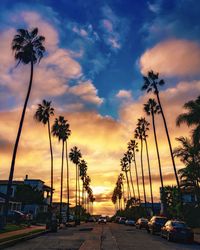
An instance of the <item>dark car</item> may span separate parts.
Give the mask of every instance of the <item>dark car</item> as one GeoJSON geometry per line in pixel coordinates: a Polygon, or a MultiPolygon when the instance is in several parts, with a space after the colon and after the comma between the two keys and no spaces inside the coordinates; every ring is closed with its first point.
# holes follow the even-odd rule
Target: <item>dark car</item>
{"type": "Polygon", "coordinates": [[[152,234],[158,233],[161,232],[161,228],[164,226],[168,219],[165,217],[157,216],[153,216],[149,222],[148,221],[147,232],[148,232],[152,234]]]}
{"type": "Polygon", "coordinates": [[[125,224],[126,220],[126,217],[120,217],[119,222],[117,223],[121,224],[125,224]]]}
{"type": "Polygon", "coordinates": [[[27,215],[19,211],[15,210],[12,210],[8,212],[8,219],[7,217],[8,222],[13,222],[11,223],[19,224],[26,221],[27,219],[27,215]]]}
{"type": "Polygon", "coordinates": [[[194,234],[192,230],[187,226],[185,222],[173,220],[170,220],[165,223],[165,224],[161,229],[161,237],[165,238],[169,241],[182,241],[191,242],[191,244],[194,240],[194,234]]]}
{"type": "Polygon", "coordinates": [[[136,223],[135,225],[137,229],[142,229],[142,228],[146,229],[147,228],[148,220],[149,219],[143,218],[139,218],[136,223]]]}

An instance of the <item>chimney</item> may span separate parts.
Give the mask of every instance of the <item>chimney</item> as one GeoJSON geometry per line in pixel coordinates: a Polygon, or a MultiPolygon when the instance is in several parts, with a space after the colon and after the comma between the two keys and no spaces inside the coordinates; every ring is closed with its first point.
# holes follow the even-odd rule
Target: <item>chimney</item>
{"type": "Polygon", "coordinates": [[[29,179],[28,178],[28,175],[26,173],[25,180],[29,179]]]}

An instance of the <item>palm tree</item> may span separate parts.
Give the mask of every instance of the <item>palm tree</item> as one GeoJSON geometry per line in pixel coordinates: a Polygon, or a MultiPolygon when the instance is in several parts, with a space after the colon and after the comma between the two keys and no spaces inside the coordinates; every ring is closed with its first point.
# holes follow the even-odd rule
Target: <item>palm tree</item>
{"type": "Polygon", "coordinates": [[[140,151],[138,149],[138,143],[134,140],[130,140],[130,142],[128,144],[128,148],[129,152],[131,150],[133,154],[133,159],[135,167],[136,180],[137,184],[138,198],[140,202],[140,197],[139,182],[137,167],[136,160],[135,152],[136,152],[140,151]]]}
{"type": "MultiPolygon", "coordinates": [[[[77,219],[78,219],[77,216],[77,206],[78,202],[77,204],[78,188],[78,165],[80,161],[80,159],[82,156],[82,155],[79,149],[76,146],[74,147],[70,150],[69,157],[72,162],[76,165],[76,196],[75,201],[76,205],[75,212],[76,220],[75,223],[78,224],[79,224],[79,221],[77,219]]],[[[80,196],[79,198],[79,204],[80,202],[80,196]]]]}
{"type": "Polygon", "coordinates": [[[85,160],[81,160],[79,164],[80,175],[82,182],[82,205],[84,205],[84,187],[85,179],[87,175],[87,164],[85,160]]]}
{"type": "Polygon", "coordinates": [[[68,154],[68,142],[67,144],[70,134],[71,136],[71,130],[69,128],[70,126],[67,120],[66,121],[66,138],[65,145],[66,153],[66,157],[67,173],[67,222],[69,222],[69,217],[70,203],[69,196],[70,192],[69,187],[69,169],[68,154]]]}
{"type": "Polygon", "coordinates": [[[128,163],[129,167],[129,172],[131,185],[133,194],[134,199],[135,197],[135,192],[133,182],[132,174],[131,163],[133,158],[133,154],[131,150],[128,150],[124,155],[124,157],[128,163]]]}
{"type": "Polygon", "coordinates": [[[192,100],[186,103],[185,103],[183,107],[188,110],[188,113],[184,113],[179,115],[176,122],[177,125],[180,126],[180,124],[185,123],[190,127],[191,126],[196,126],[192,133],[193,140],[195,144],[200,144],[200,107],[200,96],[197,96],[199,97],[195,100],[192,100]]]}
{"type": "Polygon", "coordinates": [[[154,208],[153,195],[152,186],[151,171],[149,156],[148,148],[147,139],[148,136],[146,132],[150,129],[149,128],[150,123],[146,121],[146,119],[145,118],[141,118],[141,121],[140,121],[143,128],[143,139],[145,143],[146,151],[147,158],[148,168],[149,177],[150,189],[151,200],[152,206],[152,210],[154,214],[154,208]]]}
{"type": "Polygon", "coordinates": [[[22,29],[18,29],[16,34],[12,42],[12,49],[14,52],[15,58],[18,62],[18,66],[20,63],[25,64],[29,64],[29,62],[31,66],[30,73],[30,77],[28,89],[23,108],[17,135],[14,147],[9,176],[9,179],[7,187],[6,199],[5,203],[4,210],[5,217],[7,217],[8,212],[10,195],[11,195],[13,175],[14,175],[15,161],[17,153],[18,146],[22,130],[24,120],[27,106],[32,86],[34,64],[35,64],[41,60],[45,51],[45,46],[44,48],[43,43],[45,39],[43,36],[39,36],[38,33],[38,28],[34,28],[33,30],[29,32],[29,31],[22,29]]]}
{"type": "Polygon", "coordinates": [[[52,127],[52,132],[53,136],[57,137],[60,143],[61,140],[62,142],[62,149],[61,172],[61,180],[60,197],[60,214],[59,212],[60,220],[60,224],[62,221],[62,205],[63,187],[63,170],[64,152],[64,144],[68,137],[69,123],[68,125],[67,120],[65,120],[63,116],[59,116],[59,118],[56,118],[54,123],[52,127]]]}
{"type": "Polygon", "coordinates": [[[184,137],[175,138],[182,144],[178,147],[174,149],[174,155],[175,157],[179,157],[181,161],[185,164],[185,168],[180,169],[178,172],[180,176],[181,182],[181,186],[185,188],[189,188],[195,192],[197,198],[198,206],[200,206],[200,184],[199,186],[200,180],[200,170],[199,172],[200,166],[200,145],[193,142],[193,140],[189,140],[189,139],[184,137]]]}
{"type": "Polygon", "coordinates": [[[153,91],[157,98],[158,104],[160,108],[160,112],[162,116],[166,133],[168,141],[170,152],[171,157],[174,171],[175,176],[178,188],[180,191],[180,186],[177,172],[174,158],[173,153],[171,142],[168,129],[167,124],[164,113],[161,103],[159,93],[158,86],[161,86],[165,84],[164,80],[163,79],[159,80],[159,76],[158,72],[156,75],[153,71],[149,71],[147,76],[143,76],[144,82],[143,87],[142,85],[142,90],[146,90],[148,92],[146,93],[151,92],[153,91]]]}
{"type": "Polygon", "coordinates": [[[159,150],[158,146],[157,137],[155,126],[155,115],[160,113],[160,108],[158,104],[156,103],[155,99],[149,99],[147,103],[145,104],[144,105],[144,110],[147,115],[151,115],[152,119],[152,124],[154,133],[154,137],[156,148],[158,162],[159,168],[160,178],[162,190],[164,190],[163,179],[161,164],[159,150]]]}
{"type": "Polygon", "coordinates": [[[127,160],[126,157],[123,157],[120,161],[121,169],[124,173],[125,172],[126,179],[127,185],[127,195],[128,201],[131,197],[130,187],[128,175],[129,169],[129,165],[127,160]]]}
{"type": "Polygon", "coordinates": [[[45,126],[47,123],[48,127],[48,132],[50,148],[51,162],[51,191],[50,202],[50,206],[52,206],[53,192],[53,156],[52,143],[51,139],[50,122],[50,116],[53,116],[54,114],[54,110],[51,106],[51,102],[49,102],[43,99],[42,104],[38,104],[38,108],[34,116],[37,121],[43,123],[45,126]]]}
{"type": "Polygon", "coordinates": [[[144,197],[145,207],[145,211],[147,207],[146,206],[147,201],[146,198],[146,192],[145,187],[144,174],[143,159],[143,128],[140,123],[140,119],[138,119],[137,128],[136,126],[135,133],[135,137],[136,139],[140,139],[141,145],[140,153],[141,159],[141,165],[142,175],[143,191],[144,197]]]}

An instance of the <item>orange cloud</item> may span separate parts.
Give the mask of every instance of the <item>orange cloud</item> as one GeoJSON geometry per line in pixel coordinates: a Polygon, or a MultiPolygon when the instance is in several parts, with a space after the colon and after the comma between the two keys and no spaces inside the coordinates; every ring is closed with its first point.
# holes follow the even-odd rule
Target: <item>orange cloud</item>
{"type": "Polygon", "coordinates": [[[98,105],[101,105],[103,102],[103,98],[98,97],[98,91],[95,87],[90,80],[83,82],[80,82],[78,85],[71,87],[68,92],[78,96],[85,101],[91,103],[98,105]]]}
{"type": "Polygon", "coordinates": [[[163,42],[158,43],[157,45],[149,49],[141,56],[140,61],[140,65],[141,71],[144,75],[150,70],[156,71],[165,76],[188,76],[199,75],[200,61],[200,44],[198,43],[186,40],[171,39],[163,42]]]}

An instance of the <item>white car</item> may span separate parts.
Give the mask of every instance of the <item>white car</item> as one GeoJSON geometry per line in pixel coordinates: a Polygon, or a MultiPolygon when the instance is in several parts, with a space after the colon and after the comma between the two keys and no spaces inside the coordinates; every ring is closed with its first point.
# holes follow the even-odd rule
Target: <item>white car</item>
{"type": "Polygon", "coordinates": [[[103,216],[99,218],[98,221],[99,224],[102,223],[106,224],[107,220],[105,216],[104,218],[103,216]]]}

